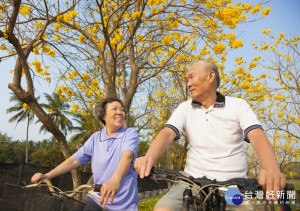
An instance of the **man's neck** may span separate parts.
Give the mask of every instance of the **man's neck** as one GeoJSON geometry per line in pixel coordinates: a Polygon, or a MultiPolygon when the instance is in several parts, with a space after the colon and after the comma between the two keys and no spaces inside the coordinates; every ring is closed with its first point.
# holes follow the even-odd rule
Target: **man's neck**
{"type": "Polygon", "coordinates": [[[206,109],[207,109],[213,105],[214,105],[215,101],[216,103],[217,97],[216,91],[212,92],[214,93],[208,93],[203,97],[201,98],[203,99],[194,99],[198,102],[201,103],[201,106],[206,109]]]}

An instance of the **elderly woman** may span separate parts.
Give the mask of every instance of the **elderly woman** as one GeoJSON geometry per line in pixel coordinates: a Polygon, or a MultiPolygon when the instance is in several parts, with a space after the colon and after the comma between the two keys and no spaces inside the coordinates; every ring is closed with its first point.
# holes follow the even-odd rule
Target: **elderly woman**
{"type": "Polygon", "coordinates": [[[41,177],[51,179],[78,167],[80,164],[87,165],[90,160],[95,184],[102,184],[100,195],[100,204],[98,199],[88,194],[82,201],[86,205],[84,210],[132,210],[130,211],[138,210],[138,204],[137,175],[133,168],[134,161],[137,156],[138,144],[138,135],[136,130],[132,128],[125,128],[123,124],[125,117],[125,113],[122,101],[120,99],[111,97],[102,100],[95,108],[97,118],[104,123],[105,127],[100,131],[94,133],[76,153],[52,170],[44,175],[40,173],[36,173],[30,180],[36,184],[41,177]]]}

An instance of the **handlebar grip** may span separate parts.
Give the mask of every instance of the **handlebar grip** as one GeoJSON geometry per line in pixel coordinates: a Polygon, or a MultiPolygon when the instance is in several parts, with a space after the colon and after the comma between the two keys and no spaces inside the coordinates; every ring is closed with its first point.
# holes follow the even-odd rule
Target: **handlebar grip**
{"type": "Polygon", "coordinates": [[[192,197],[192,192],[190,188],[188,186],[188,189],[187,187],[183,193],[183,198],[182,211],[189,211],[190,204],[190,200],[192,197]]]}
{"type": "Polygon", "coordinates": [[[102,185],[100,184],[95,184],[94,191],[95,192],[100,192],[101,190],[102,185]]]}
{"type": "Polygon", "coordinates": [[[295,184],[290,183],[286,183],[284,190],[295,190],[294,185],[295,184]]]}

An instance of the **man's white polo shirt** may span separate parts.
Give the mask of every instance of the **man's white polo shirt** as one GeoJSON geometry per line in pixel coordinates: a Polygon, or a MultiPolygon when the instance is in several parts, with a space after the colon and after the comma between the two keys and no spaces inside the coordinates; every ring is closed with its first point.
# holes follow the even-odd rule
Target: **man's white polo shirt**
{"type": "Polygon", "coordinates": [[[217,98],[216,103],[207,109],[203,108],[201,104],[191,99],[180,104],[173,113],[171,117],[168,121],[165,126],[171,128],[177,135],[177,139],[184,131],[187,137],[189,145],[189,149],[187,155],[187,165],[184,171],[196,178],[205,176],[211,179],[215,179],[219,181],[223,181],[235,178],[246,178],[247,166],[247,162],[243,150],[243,136],[247,142],[247,136],[248,132],[255,128],[261,128],[261,125],[253,111],[245,100],[221,95],[217,92],[217,98]]]}

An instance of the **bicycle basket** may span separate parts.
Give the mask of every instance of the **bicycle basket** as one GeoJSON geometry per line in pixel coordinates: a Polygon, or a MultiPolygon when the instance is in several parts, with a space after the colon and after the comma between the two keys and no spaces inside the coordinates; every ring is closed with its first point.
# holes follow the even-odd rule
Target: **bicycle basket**
{"type": "Polygon", "coordinates": [[[10,184],[5,183],[2,197],[0,201],[0,206],[1,210],[12,211],[41,211],[39,210],[48,211],[54,211],[79,210],[83,210],[85,204],[72,198],[65,196],[61,195],[57,196],[53,196],[51,192],[44,190],[36,188],[26,188],[22,186],[10,184]]]}

